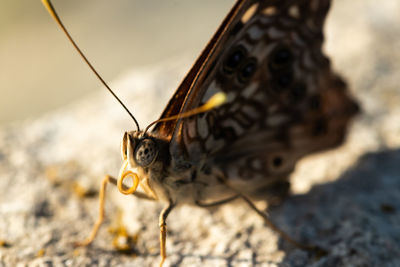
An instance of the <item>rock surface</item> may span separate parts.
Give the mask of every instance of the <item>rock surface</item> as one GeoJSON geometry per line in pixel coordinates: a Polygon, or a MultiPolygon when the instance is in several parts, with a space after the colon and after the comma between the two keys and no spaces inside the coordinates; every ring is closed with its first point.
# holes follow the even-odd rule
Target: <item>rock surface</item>
{"type": "MultiPolygon", "coordinates": [[[[247,206],[240,201],[210,210],[187,206],[177,208],[169,216],[166,266],[400,266],[400,107],[399,71],[400,67],[400,5],[397,0],[375,1],[369,0],[345,1],[336,1],[329,17],[327,51],[333,58],[334,65],[347,79],[354,93],[362,104],[363,114],[357,118],[344,145],[338,149],[309,157],[301,161],[292,177],[294,194],[280,206],[270,211],[271,219],[294,238],[319,245],[330,250],[328,255],[317,258],[289,245],[271,230],[267,228],[257,214],[248,211],[247,206]]],[[[98,213],[96,193],[102,176],[107,173],[116,175],[120,166],[119,143],[125,130],[133,129],[134,125],[110,96],[102,91],[73,105],[34,120],[16,123],[0,130],[0,266],[154,266],[158,261],[158,216],[162,205],[120,195],[114,187],[108,190],[105,224],[92,247],[74,249],[71,243],[87,236],[98,213]],[[120,225],[125,225],[128,232],[127,238],[132,248],[126,253],[116,250],[111,243],[116,231],[125,229],[120,225]],[[115,231],[106,231],[110,225],[115,231]]],[[[183,59],[172,59],[154,67],[128,72],[111,85],[130,107],[139,121],[145,124],[157,118],[189,64],[183,59]]]]}

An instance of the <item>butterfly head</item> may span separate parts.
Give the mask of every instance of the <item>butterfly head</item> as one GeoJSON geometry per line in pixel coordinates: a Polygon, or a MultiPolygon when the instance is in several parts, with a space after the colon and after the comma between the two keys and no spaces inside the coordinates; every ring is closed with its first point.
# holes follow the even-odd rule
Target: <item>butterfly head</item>
{"type": "Polygon", "coordinates": [[[160,149],[164,148],[164,143],[159,139],[146,132],[140,131],[133,131],[129,132],[125,132],[121,145],[121,151],[123,162],[118,178],[118,182],[117,185],[120,192],[124,194],[133,194],[139,184],[147,195],[152,198],[157,199],[157,195],[151,183],[154,181],[153,177],[159,169],[157,166],[162,166],[159,155],[160,149]],[[128,188],[123,185],[123,180],[127,177],[131,177],[133,180],[133,185],[128,188]]]}

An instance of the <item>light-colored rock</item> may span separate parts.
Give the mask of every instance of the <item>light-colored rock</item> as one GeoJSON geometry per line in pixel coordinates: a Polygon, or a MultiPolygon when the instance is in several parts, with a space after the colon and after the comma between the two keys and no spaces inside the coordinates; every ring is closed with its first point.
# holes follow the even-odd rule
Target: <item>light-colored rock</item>
{"type": "MultiPolygon", "coordinates": [[[[329,255],[319,258],[310,257],[306,252],[294,248],[283,241],[240,201],[212,210],[186,206],[178,208],[171,213],[168,223],[169,231],[167,242],[168,255],[167,266],[400,266],[400,164],[400,91],[399,87],[400,51],[400,5],[397,0],[388,0],[383,3],[370,0],[346,1],[335,1],[328,26],[328,53],[332,55],[335,67],[346,76],[356,96],[362,104],[363,114],[357,119],[345,145],[338,149],[303,159],[293,176],[294,194],[284,204],[270,212],[273,221],[295,238],[319,245],[330,250],[329,255]]],[[[149,266],[158,263],[158,215],[162,205],[119,195],[115,188],[109,189],[105,224],[92,247],[75,249],[71,246],[72,242],[86,237],[97,215],[97,198],[79,198],[72,188],[75,183],[87,189],[96,190],[103,175],[107,173],[116,175],[120,166],[119,143],[125,130],[134,129],[134,125],[124,112],[106,92],[102,91],[71,106],[31,121],[16,123],[0,130],[0,239],[7,243],[0,248],[0,266],[149,266]],[[138,235],[131,254],[118,253],[111,244],[112,237],[106,226],[117,225],[118,210],[123,211],[122,220],[131,235],[138,235]]],[[[143,126],[157,118],[189,65],[184,59],[173,59],[153,67],[129,72],[111,84],[129,106],[143,126]]]]}

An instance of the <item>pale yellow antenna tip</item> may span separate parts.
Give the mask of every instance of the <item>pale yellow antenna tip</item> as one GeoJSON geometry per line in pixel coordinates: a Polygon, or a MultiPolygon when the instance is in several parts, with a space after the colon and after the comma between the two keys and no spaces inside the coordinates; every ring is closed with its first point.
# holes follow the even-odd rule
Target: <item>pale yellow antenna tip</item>
{"type": "Polygon", "coordinates": [[[189,117],[198,114],[206,112],[215,108],[225,103],[227,99],[227,95],[226,94],[222,92],[217,92],[219,93],[214,94],[205,104],[201,106],[183,113],[182,113],[172,116],[165,118],[163,118],[153,122],[147,126],[144,132],[146,133],[150,127],[156,123],[161,122],[175,120],[189,117]]]}
{"type": "Polygon", "coordinates": [[[214,108],[219,106],[225,103],[227,99],[227,95],[223,92],[219,92],[215,94],[206,102],[207,103],[203,106],[204,108],[204,110],[206,110],[214,108]]]}

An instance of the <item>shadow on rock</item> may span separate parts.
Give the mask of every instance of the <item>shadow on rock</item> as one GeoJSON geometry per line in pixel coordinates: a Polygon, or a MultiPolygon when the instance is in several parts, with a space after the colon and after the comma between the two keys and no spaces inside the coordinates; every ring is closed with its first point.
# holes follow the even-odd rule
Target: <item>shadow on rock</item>
{"type": "Polygon", "coordinates": [[[271,210],[273,221],[297,240],[317,245],[330,251],[328,255],[318,258],[309,253],[289,247],[288,243],[281,240],[280,247],[287,252],[280,266],[400,266],[400,149],[366,154],[350,169],[337,180],[326,184],[314,186],[307,194],[294,196],[288,199],[282,207],[271,210]]]}

